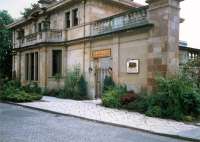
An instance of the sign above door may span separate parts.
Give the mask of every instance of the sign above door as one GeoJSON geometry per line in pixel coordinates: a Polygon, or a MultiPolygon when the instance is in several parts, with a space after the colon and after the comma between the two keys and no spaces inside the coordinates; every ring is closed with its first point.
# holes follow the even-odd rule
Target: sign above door
{"type": "Polygon", "coordinates": [[[92,57],[95,58],[104,58],[112,56],[111,55],[111,49],[104,49],[102,50],[97,50],[92,52],[92,57]]]}

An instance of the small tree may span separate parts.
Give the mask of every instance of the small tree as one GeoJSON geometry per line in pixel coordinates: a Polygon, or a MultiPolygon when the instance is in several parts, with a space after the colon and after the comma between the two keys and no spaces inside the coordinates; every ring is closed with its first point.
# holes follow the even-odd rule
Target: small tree
{"type": "Polygon", "coordinates": [[[34,3],[36,4],[32,4],[31,7],[27,8],[24,9],[24,12],[20,12],[22,13],[20,14],[24,16],[24,18],[28,18],[28,15],[29,17],[31,13],[35,11],[40,9],[40,7],[39,3],[34,3]]]}
{"type": "Polygon", "coordinates": [[[103,92],[110,90],[108,89],[114,87],[115,85],[115,84],[111,76],[106,76],[104,80],[103,87],[103,92]]]}
{"type": "Polygon", "coordinates": [[[85,98],[86,98],[87,94],[87,83],[83,75],[82,74],[78,82],[78,84],[79,96],[85,98]]]}

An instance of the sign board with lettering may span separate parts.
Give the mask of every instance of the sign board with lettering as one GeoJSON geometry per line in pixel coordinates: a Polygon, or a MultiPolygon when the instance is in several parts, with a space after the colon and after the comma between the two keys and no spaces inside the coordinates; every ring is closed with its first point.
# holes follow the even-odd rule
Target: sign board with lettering
{"type": "Polygon", "coordinates": [[[97,50],[92,52],[92,57],[95,58],[101,58],[110,57],[111,55],[111,49],[105,49],[103,50],[97,50]]]}

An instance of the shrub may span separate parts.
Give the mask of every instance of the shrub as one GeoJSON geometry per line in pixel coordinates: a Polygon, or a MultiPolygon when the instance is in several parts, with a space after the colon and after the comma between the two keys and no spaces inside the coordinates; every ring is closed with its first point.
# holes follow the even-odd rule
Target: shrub
{"type": "Polygon", "coordinates": [[[84,76],[80,74],[80,67],[78,66],[76,66],[73,71],[69,71],[66,78],[65,79],[64,90],[60,92],[60,93],[59,97],[73,99],[78,100],[87,99],[87,82],[85,80],[84,76]]]}
{"type": "Polygon", "coordinates": [[[132,111],[136,111],[141,113],[145,113],[147,111],[148,105],[147,99],[148,95],[146,92],[142,92],[141,94],[137,95],[137,98],[133,101],[123,106],[124,108],[132,111]]]}
{"type": "Polygon", "coordinates": [[[111,88],[115,86],[115,84],[111,76],[105,76],[105,78],[103,84],[103,92],[105,92],[109,90],[109,88],[111,88]]]}
{"type": "Polygon", "coordinates": [[[170,118],[178,120],[183,120],[184,116],[198,116],[200,113],[200,92],[197,86],[186,77],[188,76],[176,76],[174,77],[166,77],[168,78],[161,77],[157,78],[156,83],[157,81],[157,88],[155,92],[155,95],[153,95],[149,98],[148,103],[149,108],[147,109],[150,109],[155,106],[159,106],[162,110],[162,117],[166,118],[170,118]]]}
{"type": "Polygon", "coordinates": [[[134,91],[130,91],[128,92],[123,96],[121,97],[121,101],[123,105],[127,104],[136,100],[137,98],[137,96],[134,91]]]}
{"type": "Polygon", "coordinates": [[[186,63],[183,67],[181,71],[181,75],[182,73],[185,77],[186,76],[191,80],[198,85],[199,89],[200,87],[200,58],[195,58],[197,59],[193,59],[186,63]]]}
{"type": "Polygon", "coordinates": [[[145,114],[148,116],[153,117],[162,117],[162,110],[160,106],[152,106],[154,107],[150,107],[145,114]]]}
{"type": "Polygon", "coordinates": [[[87,83],[83,75],[82,74],[79,80],[77,85],[78,89],[78,95],[79,93],[78,97],[79,96],[82,98],[87,98],[87,83]]]}
{"type": "Polygon", "coordinates": [[[29,102],[37,100],[39,100],[43,97],[41,95],[37,94],[37,91],[33,92],[35,91],[30,92],[30,90],[27,91],[23,86],[22,88],[20,82],[16,81],[8,81],[8,82],[4,84],[2,91],[2,93],[0,97],[0,99],[4,101],[19,102],[29,102]]]}
{"type": "Polygon", "coordinates": [[[127,91],[126,87],[122,86],[116,86],[112,88],[110,88],[105,92],[104,93],[102,97],[102,102],[105,107],[116,108],[120,108],[122,105],[121,98],[127,91]]]}
{"type": "Polygon", "coordinates": [[[23,86],[23,90],[24,90],[28,93],[34,93],[41,94],[42,92],[41,88],[39,87],[37,83],[33,82],[31,82],[31,83],[25,86],[23,86]]]}

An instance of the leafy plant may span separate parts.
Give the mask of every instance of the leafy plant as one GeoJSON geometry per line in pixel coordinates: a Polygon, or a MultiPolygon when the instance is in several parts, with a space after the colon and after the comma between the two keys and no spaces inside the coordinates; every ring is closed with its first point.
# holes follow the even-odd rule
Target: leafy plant
{"type": "Polygon", "coordinates": [[[23,10],[25,11],[20,14],[24,16],[24,18],[28,18],[28,16],[31,16],[29,15],[35,11],[40,9],[40,7],[39,3],[34,3],[36,4],[32,4],[31,7],[27,8],[26,8],[23,10]]]}
{"type": "Polygon", "coordinates": [[[111,88],[115,86],[115,84],[111,76],[105,76],[105,78],[103,84],[103,92],[106,92],[107,91],[111,88]]]}
{"type": "Polygon", "coordinates": [[[32,89],[35,91],[32,91],[26,88],[26,90],[23,86],[22,88],[21,85],[19,81],[9,81],[5,83],[2,89],[2,93],[0,97],[0,99],[4,101],[21,102],[29,102],[37,100],[40,100],[42,97],[42,95],[39,95],[35,89],[32,89]]]}
{"type": "Polygon", "coordinates": [[[11,67],[12,69],[12,31],[6,28],[6,24],[7,25],[13,22],[13,20],[11,16],[9,15],[7,11],[0,11],[0,79],[3,78],[7,78],[5,77],[11,78],[12,74],[11,67]]]}
{"type": "Polygon", "coordinates": [[[121,86],[117,85],[119,86],[115,86],[112,88],[108,88],[110,89],[105,92],[104,93],[102,97],[102,100],[103,106],[107,107],[116,108],[121,108],[122,106],[122,104],[121,97],[125,95],[127,91],[126,86],[121,86]]]}
{"type": "Polygon", "coordinates": [[[73,71],[69,71],[67,74],[67,77],[65,78],[64,89],[62,92],[61,91],[59,97],[72,99],[79,100],[86,99],[87,97],[87,82],[85,80],[83,74],[82,76],[80,72],[80,68],[79,66],[75,66],[73,71]]]}
{"type": "Polygon", "coordinates": [[[34,93],[41,94],[42,90],[41,89],[38,85],[37,83],[33,82],[31,82],[31,83],[25,86],[23,86],[23,90],[24,90],[28,93],[34,93]]]}

